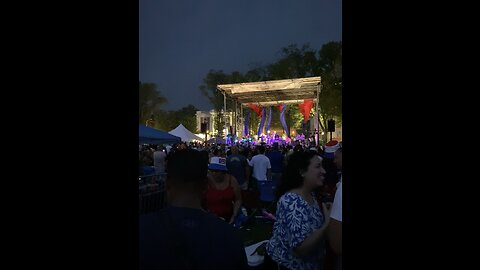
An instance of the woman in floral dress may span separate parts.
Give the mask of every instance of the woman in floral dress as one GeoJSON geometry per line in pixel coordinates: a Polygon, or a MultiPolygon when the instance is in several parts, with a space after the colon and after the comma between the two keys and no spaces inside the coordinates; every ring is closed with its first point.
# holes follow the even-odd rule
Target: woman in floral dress
{"type": "Polygon", "coordinates": [[[292,154],[289,160],[280,185],[277,190],[279,199],[278,199],[276,215],[277,220],[274,225],[272,238],[269,241],[266,248],[268,255],[283,268],[295,270],[300,270],[323,269],[325,253],[325,232],[330,219],[330,214],[327,206],[323,203],[321,209],[312,192],[313,190],[323,185],[325,171],[322,165],[322,158],[312,151],[304,152],[300,151],[292,154]]]}

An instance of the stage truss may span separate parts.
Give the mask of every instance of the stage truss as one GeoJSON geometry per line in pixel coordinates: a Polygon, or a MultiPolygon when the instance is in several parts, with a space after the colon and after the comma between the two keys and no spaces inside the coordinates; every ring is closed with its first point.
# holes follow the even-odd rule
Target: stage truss
{"type": "MultiPolygon", "coordinates": [[[[234,119],[236,120],[233,127],[236,133],[238,127],[243,127],[243,108],[250,104],[255,104],[261,107],[277,106],[283,104],[294,104],[303,103],[305,99],[312,99],[315,105],[315,129],[319,131],[318,122],[318,116],[320,109],[318,102],[319,95],[321,91],[321,77],[309,77],[303,78],[265,81],[242,83],[217,85],[217,89],[224,95],[224,111],[226,111],[226,99],[228,98],[234,101],[235,105],[232,109],[234,112],[234,119]]],[[[318,131],[315,139],[318,143],[318,131]]],[[[224,121],[227,131],[226,121],[224,121]]]]}

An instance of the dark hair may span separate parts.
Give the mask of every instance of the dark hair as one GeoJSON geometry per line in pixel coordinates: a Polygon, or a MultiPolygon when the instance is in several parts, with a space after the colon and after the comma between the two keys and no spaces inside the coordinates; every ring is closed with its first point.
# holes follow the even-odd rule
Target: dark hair
{"type": "Polygon", "coordinates": [[[334,162],[334,159],[329,157],[324,157],[323,160],[322,165],[326,172],[325,175],[325,179],[324,181],[326,185],[331,186],[335,186],[335,185],[338,181],[338,170],[334,162]]]}
{"type": "Polygon", "coordinates": [[[258,148],[259,153],[263,154],[264,152],[265,154],[265,147],[262,145],[261,144],[258,148]]]}
{"type": "Polygon", "coordinates": [[[198,184],[198,187],[200,187],[206,183],[208,167],[208,154],[203,152],[198,151],[191,149],[181,149],[183,150],[178,150],[173,153],[168,157],[167,168],[168,178],[173,179],[175,183],[184,184],[191,183],[198,184]]]}
{"type": "Polygon", "coordinates": [[[301,174],[301,171],[306,171],[310,165],[310,161],[314,156],[318,155],[312,151],[302,152],[304,151],[299,151],[293,153],[288,160],[287,165],[283,173],[281,182],[276,191],[277,195],[277,200],[284,194],[288,191],[302,186],[304,180],[301,174]]]}

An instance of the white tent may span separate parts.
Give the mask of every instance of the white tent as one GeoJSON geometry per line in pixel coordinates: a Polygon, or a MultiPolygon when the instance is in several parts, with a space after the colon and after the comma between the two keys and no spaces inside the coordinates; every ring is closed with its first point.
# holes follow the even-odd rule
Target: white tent
{"type": "Polygon", "coordinates": [[[170,134],[181,138],[181,140],[186,142],[190,142],[194,140],[201,141],[203,141],[203,139],[194,134],[187,129],[181,124],[174,129],[168,132],[170,134]]]}

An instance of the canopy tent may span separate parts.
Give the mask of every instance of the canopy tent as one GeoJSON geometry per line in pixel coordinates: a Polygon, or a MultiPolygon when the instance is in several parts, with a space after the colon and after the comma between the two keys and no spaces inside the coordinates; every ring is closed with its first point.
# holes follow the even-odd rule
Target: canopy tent
{"type": "MultiPolygon", "coordinates": [[[[318,98],[321,91],[321,77],[309,77],[304,78],[277,80],[256,82],[229,84],[217,85],[217,89],[224,95],[224,111],[226,111],[226,101],[227,97],[235,101],[235,108],[233,108],[235,113],[235,130],[239,127],[243,127],[243,107],[247,107],[250,103],[261,107],[276,106],[284,104],[296,104],[303,103],[307,100],[312,100],[315,105],[315,129],[318,130],[318,114],[320,110],[318,103],[318,98]],[[240,104],[240,109],[237,108],[237,104],[240,104]]],[[[316,135],[316,140],[318,143],[318,135],[316,135]]],[[[225,123],[225,129],[227,128],[225,123]]]]}
{"type": "Polygon", "coordinates": [[[174,129],[170,131],[169,132],[169,133],[175,136],[180,137],[182,141],[189,142],[194,141],[192,140],[202,141],[204,140],[200,137],[194,134],[187,129],[181,124],[174,129]]]}
{"type": "Polygon", "coordinates": [[[163,131],[145,126],[145,125],[140,124],[139,127],[139,144],[167,144],[180,143],[181,141],[180,137],[175,136],[163,131]]]}

